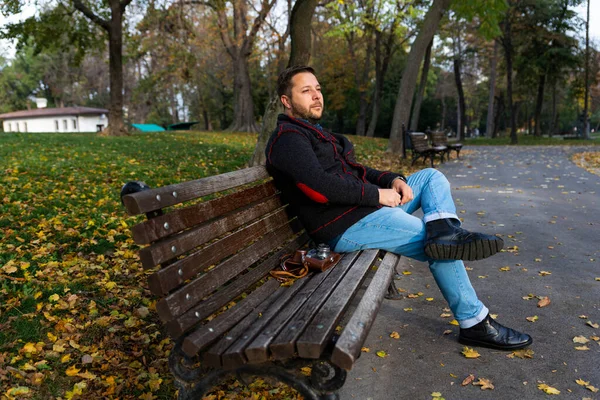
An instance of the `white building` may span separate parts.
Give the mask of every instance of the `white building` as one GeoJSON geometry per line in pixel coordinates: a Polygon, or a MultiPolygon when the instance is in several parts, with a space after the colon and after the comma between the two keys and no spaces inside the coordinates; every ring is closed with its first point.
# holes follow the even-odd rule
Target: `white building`
{"type": "Polygon", "coordinates": [[[26,110],[0,114],[0,120],[3,120],[3,126],[4,132],[97,132],[102,130],[108,126],[108,110],[104,109],[83,107],[65,107],[63,108],[41,108],[30,110],[26,110]]]}

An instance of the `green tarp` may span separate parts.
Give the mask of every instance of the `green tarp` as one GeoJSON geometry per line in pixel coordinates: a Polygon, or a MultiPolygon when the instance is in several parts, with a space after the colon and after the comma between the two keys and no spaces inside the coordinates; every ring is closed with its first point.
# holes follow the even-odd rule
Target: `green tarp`
{"type": "Polygon", "coordinates": [[[141,131],[142,132],[161,132],[166,130],[162,127],[158,125],[154,124],[132,124],[133,127],[141,131]]]}

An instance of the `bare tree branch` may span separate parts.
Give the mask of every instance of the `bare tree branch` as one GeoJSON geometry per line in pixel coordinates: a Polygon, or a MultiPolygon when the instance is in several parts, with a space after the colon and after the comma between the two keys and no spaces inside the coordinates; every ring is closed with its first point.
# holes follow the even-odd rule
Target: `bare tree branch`
{"type": "Polygon", "coordinates": [[[80,0],[73,0],[73,5],[74,3],[75,8],[82,12],[86,17],[104,29],[108,32],[110,32],[110,26],[109,21],[102,18],[97,15],[90,9],[80,0]]]}
{"type": "Polygon", "coordinates": [[[133,0],[121,0],[120,3],[121,11],[124,12],[126,8],[132,1],[133,0]]]}
{"type": "Polygon", "coordinates": [[[270,0],[262,0],[262,7],[259,14],[254,21],[252,28],[245,41],[244,42],[244,49],[246,52],[251,50],[253,46],[257,33],[266,17],[277,0],[268,1],[270,0]]]}

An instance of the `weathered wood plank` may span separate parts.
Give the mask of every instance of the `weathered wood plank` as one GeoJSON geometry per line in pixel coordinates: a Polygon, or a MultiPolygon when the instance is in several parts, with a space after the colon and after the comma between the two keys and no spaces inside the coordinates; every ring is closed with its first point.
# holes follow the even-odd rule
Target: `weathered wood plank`
{"type": "MultiPolygon", "coordinates": [[[[151,292],[159,296],[163,296],[204,270],[208,267],[215,264],[238,251],[256,238],[262,236],[288,222],[287,209],[282,209],[235,232],[199,250],[188,255],[184,258],[177,261],[157,271],[148,278],[149,287],[151,292]]],[[[292,221],[288,223],[295,225],[299,225],[299,221],[292,221]]]]}
{"type": "Polygon", "coordinates": [[[301,335],[314,316],[332,293],[334,292],[345,275],[352,266],[360,253],[361,252],[352,252],[344,255],[328,276],[315,292],[310,297],[302,307],[283,328],[269,346],[269,350],[273,358],[278,360],[292,357],[296,351],[295,346],[297,338],[301,335]]]}
{"type": "Polygon", "coordinates": [[[269,356],[268,351],[268,347],[272,340],[295,314],[335,268],[332,268],[324,272],[314,274],[295,296],[293,296],[285,307],[270,321],[264,326],[260,332],[247,346],[244,351],[247,360],[251,363],[261,363],[267,361],[269,356]]]}
{"type": "Polygon", "coordinates": [[[266,325],[279,315],[281,311],[302,288],[309,282],[312,275],[306,277],[298,280],[290,287],[283,287],[279,289],[285,293],[264,312],[260,319],[256,320],[244,333],[243,336],[239,337],[234,343],[223,352],[221,359],[223,367],[227,369],[232,369],[245,364],[247,360],[244,352],[248,344],[253,341],[256,336],[261,332],[266,325]]]}
{"type": "Polygon", "coordinates": [[[243,319],[239,322],[218,341],[202,354],[202,360],[203,366],[215,368],[219,368],[223,366],[221,358],[222,354],[240,337],[245,334],[249,328],[257,319],[261,319],[265,316],[263,314],[276,301],[281,298],[285,291],[285,288],[279,287],[276,291],[271,294],[243,319]]]}
{"type": "Polygon", "coordinates": [[[126,208],[130,215],[136,215],[164,208],[190,200],[229,189],[259,180],[269,178],[269,175],[264,166],[257,166],[209,177],[167,186],[127,195],[123,197],[123,201],[126,208]]]}
{"type": "Polygon", "coordinates": [[[305,233],[292,240],[262,263],[252,269],[247,273],[237,278],[227,286],[222,289],[207,299],[200,302],[176,319],[171,321],[166,324],[168,332],[173,338],[177,338],[201,321],[215,312],[245,291],[249,287],[262,278],[271,270],[279,265],[279,260],[281,256],[292,252],[303,245],[308,241],[308,237],[305,233]]]}
{"type": "Polygon", "coordinates": [[[271,279],[263,284],[234,306],[216,317],[214,319],[190,334],[184,339],[182,347],[183,352],[192,357],[207,345],[211,343],[241,320],[258,306],[280,286],[278,281],[271,279]]]}
{"type": "Polygon", "coordinates": [[[359,355],[362,347],[391,281],[399,257],[392,253],[386,253],[383,260],[350,320],[342,332],[335,345],[332,355],[331,361],[336,365],[347,370],[351,369],[359,355]]]}
{"type": "Polygon", "coordinates": [[[320,358],[326,346],[330,340],[331,335],[351,301],[353,297],[360,287],[376,257],[379,252],[378,250],[365,250],[360,256],[345,276],[332,294],[314,317],[302,335],[298,338],[296,346],[299,356],[305,358],[312,358],[316,359],[320,358]]]}
{"type": "Polygon", "coordinates": [[[216,199],[190,206],[185,208],[173,210],[167,214],[151,219],[142,222],[132,228],[132,233],[134,240],[137,244],[147,244],[181,231],[195,226],[259,200],[270,197],[276,194],[276,189],[272,180],[263,184],[216,199]]]}
{"type": "Polygon", "coordinates": [[[273,196],[262,202],[246,207],[238,212],[232,213],[200,226],[157,242],[150,246],[140,250],[139,255],[143,268],[152,268],[158,264],[166,262],[199,246],[225,233],[233,230],[280,207],[281,203],[277,196],[273,196]]]}
{"type": "MultiPolygon", "coordinates": [[[[292,226],[285,224],[264,236],[252,244],[218,265],[206,273],[200,276],[178,290],[157,302],[156,307],[157,313],[163,322],[167,322],[186,312],[205,297],[233,278],[240,274],[250,266],[276,248],[292,235],[297,233],[292,226]]],[[[299,225],[296,230],[300,229],[299,225]]]]}

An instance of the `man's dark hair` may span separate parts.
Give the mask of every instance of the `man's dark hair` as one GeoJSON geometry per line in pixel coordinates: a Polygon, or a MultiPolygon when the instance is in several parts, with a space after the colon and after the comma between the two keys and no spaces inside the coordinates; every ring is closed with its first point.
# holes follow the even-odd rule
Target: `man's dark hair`
{"type": "Polygon", "coordinates": [[[302,65],[298,65],[286,69],[279,74],[278,81],[277,91],[279,98],[283,95],[291,96],[291,81],[294,76],[299,73],[306,72],[312,73],[315,76],[315,72],[313,68],[308,66],[302,65]]]}

